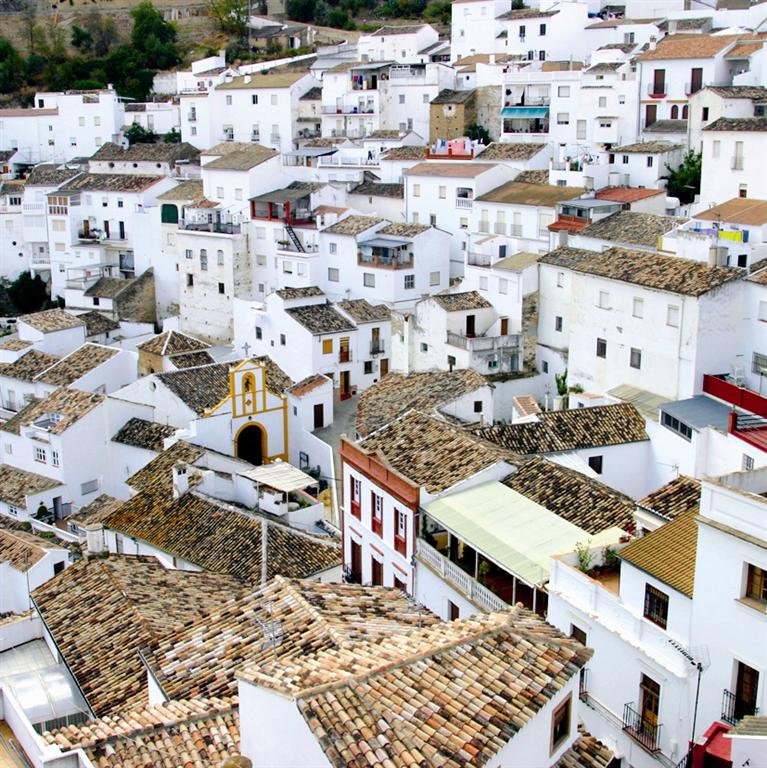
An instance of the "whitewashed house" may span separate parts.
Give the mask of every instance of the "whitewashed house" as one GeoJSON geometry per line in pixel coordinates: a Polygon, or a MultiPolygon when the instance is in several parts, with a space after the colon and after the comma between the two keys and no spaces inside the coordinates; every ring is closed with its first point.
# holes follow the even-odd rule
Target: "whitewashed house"
{"type": "Polygon", "coordinates": [[[610,184],[617,186],[658,189],[665,188],[665,178],[671,170],[676,169],[683,160],[685,144],[670,144],[664,141],[646,141],[626,145],[610,147],[608,159],[608,179],[610,184]]]}
{"type": "Polygon", "coordinates": [[[361,35],[357,43],[360,57],[363,62],[379,62],[394,61],[400,64],[419,64],[428,62],[428,51],[438,42],[439,36],[438,31],[428,24],[403,25],[383,26],[368,34],[361,35]]]}
{"type": "Polygon", "coordinates": [[[718,86],[713,85],[702,88],[690,97],[689,138],[689,146],[697,152],[703,151],[703,129],[721,117],[738,118],[747,118],[755,116],[755,105],[767,101],[767,88],[763,85],[740,85],[718,86]]]}

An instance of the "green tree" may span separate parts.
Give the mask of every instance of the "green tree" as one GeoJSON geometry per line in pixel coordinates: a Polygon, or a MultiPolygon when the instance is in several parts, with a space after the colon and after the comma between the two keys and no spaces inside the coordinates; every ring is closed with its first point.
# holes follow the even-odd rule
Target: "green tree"
{"type": "Polygon", "coordinates": [[[0,92],[5,93],[11,93],[17,90],[24,83],[26,72],[25,62],[18,52],[8,40],[4,38],[0,38],[0,92]]]}
{"type": "Polygon", "coordinates": [[[666,165],[667,174],[663,177],[667,182],[667,191],[669,196],[678,198],[682,204],[688,204],[694,201],[695,197],[700,191],[702,163],[702,155],[691,150],[685,155],[680,166],[674,169],[666,165]]]}
{"type": "Polygon", "coordinates": [[[314,0],[287,0],[286,7],[286,12],[289,19],[302,22],[310,22],[314,20],[314,12],[315,4],[314,0]]]}
{"type": "Polygon", "coordinates": [[[93,51],[97,57],[106,56],[118,41],[119,37],[113,18],[107,16],[101,15],[96,12],[92,12],[84,19],[84,26],[87,32],[89,32],[93,40],[93,51]]]}
{"type": "Polygon", "coordinates": [[[424,10],[423,16],[425,21],[446,24],[451,23],[451,3],[438,0],[431,0],[424,10]]]}
{"type": "Polygon", "coordinates": [[[45,282],[37,275],[32,279],[30,271],[25,271],[9,286],[8,293],[15,307],[18,314],[25,314],[37,311],[44,306],[48,298],[45,282]]]}
{"type": "Polygon", "coordinates": [[[93,38],[90,32],[74,24],[72,31],[71,40],[71,45],[75,48],[84,52],[90,51],[93,46],[93,38]]]}
{"type": "Polygon", "coordinates": [[[181,135],[179,131],[174,127],[168,132],[163,135],[163,139],[164,143],[181,143],[181,135]]]}
{"type": "Polygon", "coordinates": [[[144,127],[137,123],[133,123],[129,128],[124,131],[124,136],[128,141],[130,146],[139,143],[155,143],[158,138],[157,134],[150,130],[145,129],[144,127]]]}
{"type": "Polygon", "coordinates": [[[485,144],[489,144],[492,140],[487,130],[484,126],[477,124],[472,124],[467,126],[466,133],[467,137],[473,140],[480,141],[485,144]]]}
{"type": "Polygon", "coordinates": [[[145,54],[145,67],[167,68],[179,62],[179,56],[176,44],[177,35],[175,27],[170,23],[165,21],[162,14],[158,12],[149,0],[144,0],[130,12],[134,21],[131,38],[132,47],[135,51],[145,54]]]}
{"type": "Polygon", "coordinates": [[[525,0],[512,0],[512,10],[520,10],[526,7],[524,1],[525,0]]]}
{"type": "Polygon", "coordinates": [[[215,19],[217,24],[222,31],[244,38],[247,34],[248,10],[248,0],[209,0],[209,7],[210,15],[215,19]]]}

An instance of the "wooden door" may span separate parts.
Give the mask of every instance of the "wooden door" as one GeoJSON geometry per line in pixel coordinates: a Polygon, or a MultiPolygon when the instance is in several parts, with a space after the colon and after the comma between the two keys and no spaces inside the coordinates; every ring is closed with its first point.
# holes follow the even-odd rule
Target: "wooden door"
{"type": "Polygon", "coordinates": [[[380,377],[381,379],[388,374],[389,368],[389,363],[388,359],[384,358],[380,362],[380,377]]]}
{"type": "Polygon", "coordinates": [[[661,96],[665,95],[665,69],[654,69],[653,84],[653,96],[661,96]]]}
{"type": "Polygon", "coordinates": [[[758,671],[740,662],[739,661],[736,686],[735,719],[739,720],[748,715],[755,714],[759,675],[758,671]]]}
{"type": "Polygon", "coordinates": [[[451,601],[448,601],[448,606],[449,620],[452,621],[456,620],[460,618],[460,611],[459,607],[451,601]]]}
{"type": "Polygon", "coordinates": [[[351,541],[351,569],[350,580],[354,583],[361,583],[362,561],[362,551],[361,544],[351,541]]]}
{"type": "Polygon", "coordinates": [[[383,563],[379,561],[374,558],[371,558],[372,574],[372,582],[373,586],[383,586],[383,563]]]}
{"type": "Polygon", "coordinates": [[[504,336],[508,335],[508,318],[502,318],[500,325],[500,336],[504,336]]]}
{"type": "Polygon", "coordinates": [[[351,396],[350,383],[350,371],[340,371],[340,399],[347,399],[351,396]]]}
{"type": "Polygon", "coordinates": [[[84,219],[82,223],[82,229],[84,237],[89,237],[90,233],[90,224],[88,219],[84,219]]]}
{"type": "Polygon", "coordinates": [[[375,327],[371,329],[371,354],[377,354],[380,349],[380,328],[375,327]]]}
{"type": "Polygon", "coordinates": [[[466,336],[470,338],[475,337],[475,321],[476,319],[474,315],[466,315],[466,336]]]}
{"type": "Polygon", "coordinates": [[[105,237],[108,238],[110,237],[110,224],[108,220],[104,220],[104,229],[105,237]]]}
{"type": "Polygon", "coordinates": [[[641,707],[642,725],[650,728],[654,728],[658,722],[660,690],[660,684],[643,674],[641,680],[640,688],[641,696],[641,707]]]}
{"type": "Polygon", "coordinates": [[[351,359],[350,348],[350,337],[341,337],[339,341],[339,362],[347,362],[351,359]]]}
{"type": "Polygon", "coordinates": [[[691,78],[690,89],[689,93],[692,94],[702,89],[703,69],[699,68],[691,68],[691,78]]]}
{"type": "Polygon", "coordinates": [[[320,403],[314,405],[313,412],[314,429],[321,429],[324,425],[324,404],[320,403]]]}
{"type": "Polygon", "coordinates": [[[645,110],[645,127],[648,127],[656,122],[657,118],[657,105],[653,104],[647,104],[645,110]]]}

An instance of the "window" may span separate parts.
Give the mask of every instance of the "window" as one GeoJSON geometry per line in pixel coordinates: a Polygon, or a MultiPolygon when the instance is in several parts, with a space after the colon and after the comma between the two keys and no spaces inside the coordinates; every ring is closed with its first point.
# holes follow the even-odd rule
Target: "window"
{"type": "Polygon", "coordinates": [[[481,400],[478,400],[473,402],[473,412],[476,413],[482,413],[483,409],[483,404],[481,400]]]}
{"type": "Polygon", "coordinates": [[[609,292],[605,291],[599,291],[598,307],[608,309],[610,308],[610,299],[609,292]]]}
{"type": "Polygon", "coordinates": [[[284,334],[280,334],[280,344],[281,346],[285,346],[286,344],[286,335],[284,334]]]}
{"type": "Polygon", "coordinates": [[[219,281],[218,286],[218,293],[222,295],[225,294],[225,284],[219,281]]]}
{"type": "Polygon", "coordinates": [[[633,301],[632,312],[633,317],[641,319],[643,318],[644,307],[644,303],[643,299],[634,297],[633,301]]]}
{"type": "Polygon", "coordinates": [[[219,199],[223,199],[224,195],[224,188],[222,187],[217,187],[216,190],[216,195],[219,199]]]}
{"type": "Polygon", "coordinates": [[[546,57],[546,55],[545,50],[540,50],[539,53],[539,57],[538,57],[540,61],[545,61],[546,57]]]}
{"type": "Polygon", "coordinates": [[[383,534],[383,497],[371,491],[371,525],[373,532],[380,536],[383,534]]]}
{"type": "Polygon", "coordinates": [[[118,534],[115,534],[115,549],[117,554],[121,554],[124,552],[123,539],[122,535],[118,534]]]}
{"type": "Polygon", "coordinates": [[[570,96],[570,87],[565,85],[559,85],[557,93],[558,93],[558,97],[562,98],[566,98],[570,96]]]}
{"type": "Polygon", "coordinates": [[[438,286],[440,283],[440,271],[435,271],[430,273],[430,286],[438,286]]]}
{"type": "Polygon", "coordinates": [[[16,506],[10,505],[8,507],[8,511],[11,516],[18,516],[18,509],[16,506]]]}
{"type": "Polygon", "coordinates": [[[456,364],[456,360],[455,356],[451,355],[447,355],[447,363],[450,371],[452,371],[456,364]]]}
{"type": "Polygon", "coordinates": [[[498,283],[498,290],[500,294],[504,295],[508,294],[508,280],[503,278],[499,278],[498,283]]]}
{"type": "Polygon", "coordinates": [[[569,113],[557,113],[557,125],[569,125],[569,113]]]}
{"type": "Polygon", "coordinates": [[[60,466],[59,452],[56,450],[52,450],[52,464],[55,468],[60,466]]]}
{"type": "Polygon", "coordinates": [[[394,539],[396,551],[404,556],[406,552],[407,526],[407,517],[404,511],[394,509],[394,539]]]}
{"type": "Polygon", "coordinates": [[[539,27],[539,32],[540,36],[545,36],[546,34],[546,24],[540,24],[539,27]]]}
{"type": "Polygon", "coordinates": [[[754,458],[747,454],[742,454],[742,470],[747,471],[754,469],[754,458]]]}
{"type": "Polygon", "coordinates": [[[644,607],[644,617],[664,629],[667,625],[669,596],[649,584],[646,584],[644,607]]]}
{"type": "Polygon", "coordinates": [[[648,156],[646,159],[646,164],[648,168],[654,167],[653,166],[653,158],[652,156],[648,156]]]}
{"type": "Polygon", "coordinates": [[[327,355],[332,354],[333,350],[333,339],[323,339],[322,342],[322,354],[327,355]]]}
{"type": "Polygon", "coordinates": [[[415,274],[408,274],[404,276],[404,287],[406,290],[415,289],[415,274]]]}
{"type": "Polygon", "coordinates": [[[542,371],[542,373],[547,374],[549,371],[549,366],[548,361],[542,361],[541,367],[542,371]]]}
{"type": "Polygon", "coordinates": [[[628,164],[629,162],[629,156],[627,155],[623,155],[622,158],[622,163],[624,164],[628,164]]]}
{"type": "Polygon", "coordinates": [[[702,113],[701,118],[704,122],[709,120],[709,107],[703,107],[702,109],[702,113]]]}
{"type": "Polygon", "coordinates": [[[85,118],[84,116],[80,116],[79,118],[78,116],[78,125],[82,127],[83,126],[85,126],[85,118]]]}
{"type": "Polygon", "coordinates": [[[560,316],[555,316],[555,332],[562,332],[563,328],[563,318],[560,316]]]}
{"type": "Polygon", "coordinates": [[[207,271],[208,267],[207,249],[201,249],[200,254],[200,267],[201,271],[207,271]]]}
{"type": "Polygon", "coordinates": [[[763,604],[767,605],[767,570],[761,568],[748,563],[745,597],[758,601],[763,604]]]}
{"type": "Polygon", "coordinates": [[[712,158],[717,159],[720,157],[721,143],[718,139],[712,142],[712,158]]]}
{"type": "Polygon", "coordinates": [[[587,645],[587,635],[586,631],[575,625],[571,623],[570,637],[574,638],[584,645],[587,645]]]}
{"type": "Polygon", "coordinates": [[[423,354],[424,353],[428,352],[428,344],[423,342],[421,343],[420,344],[420,350],[423,354]]]}
{"type": "Polygon", "coordinates": [[[339,268],[328,268],[328,281],[333,282],[339,282],[339,268]]]}
{"type": "Polygon", "coordinates": [[[480,276],[479,283],[479,289],[482,291],[487,291],[488,289],[488,280],[487,276],[480,276]]]}
{"type": "Polygon", "coordinates": [[[81,495],[87,495],[94,492],[98,491],[99,487],[99,479],[93,479],[93,480],[85,482],[81,484],[81,495]]]}
{"type": "Polygon", "coordinates": [[[375,275],[372,273],[363,273],[363,283],[364,287],[368,287],[375,288],[375,275]]]}
{"type": "Polygon", "coordinates": [[[412,191],[412,196],[415,197],[420,197],[420,184],[413,184],[412,191]]]}
{"type": "Polygon", "coordinates": [[[99,116],[95,116],[94,119],[94,126],[100,126],[101,122],[100,123],[100,118],[99,116]]]}
{"type": "Polygon", "coordinates": [[[186,286],[189,287],[193,287],[194,283],[194,278],[193,274],[189,273],[186,276],[186,286]]]}
{"type": "Polygon", "coordinates": [[[224,265],[224,251],[219,249],[218,251],[217,249],[217,264],[220,266],[224,265]]]}
{"type": "Polygon", "coordinates": [[[420,223],[419,222],[419,213],[414,211],[411,215],[411,223],[416,224],[420,223]]]}
{"type": "Polygon", "coordinates": [[[271,94],[270,100],[272,106],[276,106],[278,103],[278,95],[276,94],[271,94]]]}
{"type": "Polygon", "coordinates": [[[47,458],[46,451],[43,447],[35,446],[34,449],[34,455],[35,461],[45,463],[47,462],[47,458]]]}
{"type": "Polygon", "coordinates": [[[405,102],[405,95],[403,94],[399,94],[399,104],[404,104],[405,102]]]}
{"type": "Polygon", "coordinates": [[[364,361],[364,374],[368,375],[373,373],[373,362],[371,361],[364,361]]]}
{"type": "Polygon", "coordinates": [[[641,350],[635,348],[631,348],[630,353],[630,367],[637,369],[641,369],[641,363],[642,355],[641,350]]]}
{"type": "Polygon", "coordinates": [[[600,96],[598,100],[598,106],[601,108],[606,108],[607,106],[607,97],[603,96],[600,96]]]}
{"type": "Polygon", "coordinates": [[[679,421],[679,419],[664,411],[661,413],[661,422],[663,426],[677,433],[687,440],[690,441],[692,437],[692,429],[687,425],[679,421]]]}
{"type": "Polygon", "coordinates": [[[679,306],[675,305],[667,305],[667,313],[666,324],[671,327],[678,328],[679,326],[680,314],[680,310],[679,306]]]}
{"type": "Polygon", "coordinates": [[[337,243],[333,242],[329,242],[328,246],[328,250],[329,254],[333,255],[337,254],[337,243]]]}
{"type": "Polygon", "coordinates": [[[258,95],[256,94],[252,94],[251,98],[251,102],[253,105],[257,105],[258,103],[258,95]]]}
{"type": "Polygon", "coordinates": [[[565,277],[564,272],[558,272],[557,274],[556,283],[557,287],[564,287],[564,281],[565,277]]]}
{"type": "Polygon", "coordinates": [[[747,189],[747,185],[745,184],[740,184],[739,187],[739,197],[741,198],[745,198],[748,196],[747,189]]]}
{"type": "Polygon", "coordinates": [[[255,338],[258,340],[262,340],[263,336],[262,326],[255,326],[255,338]]]}
{"type": "Polygon", "coordinates": [[[226,104],[227,106],[232,105],[232,97],[231,95],[227,95],[226,98],[226,104]]]}
{"type": "Polygon", "coordinates": [[[601,338],[597,338],[596,343],[596,356],[599,358],[606,359],[607,347],[607,343],[605,339],[601,338]]]}
{"type": "Polygon", "coordinates": [[[555,709],[552,715],[551,736],[550,753],[552,754],[568,739],[570,732],[571,708],[571,695],[568,695],[566,699],[555,709]]]}
{"type": "Polygon", "coordinates": [[[442,185],[440,185],[438,189],[439,198],[442,199],[446,199],[447,194],[447,190],[446,186],[442,185]]]}
{"type": "Polygon", "coordinates": [[[437,226],[437,218],[436,214],[431,213],[429,219],[430,217],[430,224],[433,228],[437,226]]]}
{"type": "Polygon", "coordinates": [[[602,474],[603,470],[603,456],[598,455],[596,456],[592,456],[588,458],[588,464],[591,469],[597,474],[602,474]]]}

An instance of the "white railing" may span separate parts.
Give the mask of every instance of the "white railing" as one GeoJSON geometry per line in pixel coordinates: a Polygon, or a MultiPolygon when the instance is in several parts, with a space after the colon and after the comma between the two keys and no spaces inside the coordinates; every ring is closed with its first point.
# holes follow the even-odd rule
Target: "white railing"
{"type": "Polygon", "coordinates": [[[416,556],[438,573],[442,578],[460,591],[470,600],[485,610],[492,611],[503,610],[509,606],[500,598],[477,581],[458,566],[442,555],[422,539],[418,539],[416,556]]]}
{"type": "Polygon", "coordinates": [[[472,209],[473,205],[473,200],[470,198],[466,198],[456,197],[456,208],[472,209]]]}
{"type": "Polygon", "coordinates": [[[32,203],[22,203],[22,208],[23,212],[27,213],[38,212],[44,212],[46,205],[44,202],[34,202],[32,203]]]}

